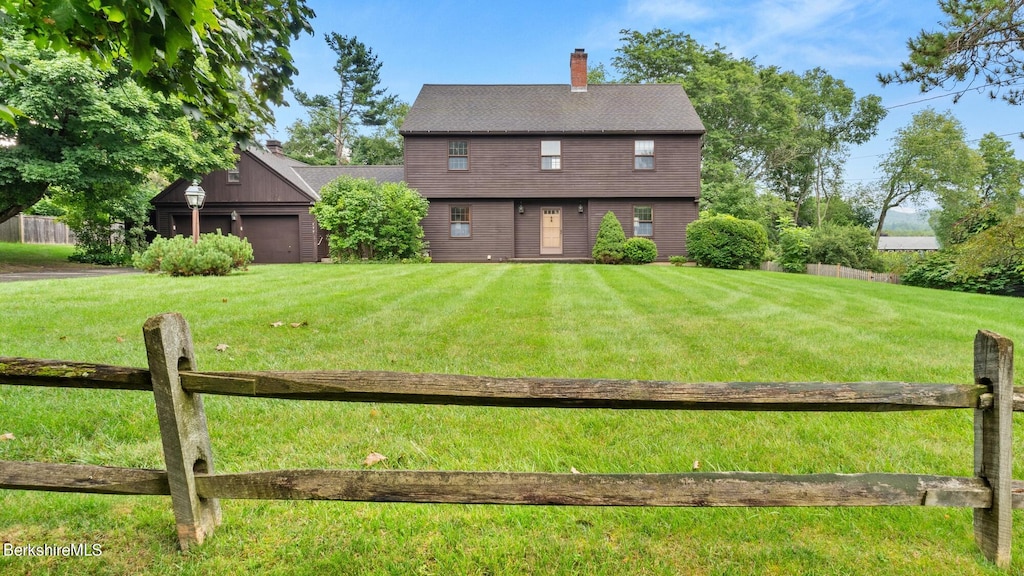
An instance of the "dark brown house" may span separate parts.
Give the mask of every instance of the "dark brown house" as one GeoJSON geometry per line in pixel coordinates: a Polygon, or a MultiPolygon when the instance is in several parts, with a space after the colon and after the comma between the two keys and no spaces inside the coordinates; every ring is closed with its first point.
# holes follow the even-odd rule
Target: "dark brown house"
{"type": "Polygon", "coordinates": [[[410,110],[401,131],[405,141],[405,181],[430,201],[429,215],[422,222],[434,261],[502,261],[516,259],[589,259],[600,222],[606,212],[614,211],[628,236],[647,236],[658,244],[659,260],[686,253],[685,226],[698,217],[702,124],[681,85],[586,85],[586,54],[578,49],[570,58],[571,85],[425,85],[410,110]]]}
{"type": "MultiPolygon", "coordinates": [[[[403,172],[402,166],[310,166],[282,155],[277,141],[269,141],[267,151],[253,149],[240,152],[238,164],[233,169],[213,172],[202,179],[200,184],[207,193],[205,205],[200,214],[200,233],[220,231],[248,239],[253,246],[255,263],[284,263],[315,262],[327,256],[327,242],[309,210],[319,198],[319,190],[327,183],[344,174],[387,181],[401,181],[403,172]]],[[[185,203],[184,192],[189,182],[183,179],[172,184],[151,201],[154,206],[153,221],[158,234],[167,237],[191,234],[191,212],[185,203]]]]}

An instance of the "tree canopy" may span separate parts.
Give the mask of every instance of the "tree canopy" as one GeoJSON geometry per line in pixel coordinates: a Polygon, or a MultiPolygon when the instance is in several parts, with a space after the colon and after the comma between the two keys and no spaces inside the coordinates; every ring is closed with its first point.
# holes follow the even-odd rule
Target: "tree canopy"
{"type": "MultiPolygon", "coordinates": [[[[266,122],[273,118],[267,103],[283,104],[284,92],[297,72],[289,52],[290,42],[304,32],[312,33],[310,21],[316,14],[301,0],[266,0],[262,2],[240,2],[228,0],[206,0],[199,2],[164,0],[92,0],[74,3],[67,0],[0,0],[0,15],[5,22],[14,24],[37,48],[68,52],[85,57],[95,66],[107,71],[118,68],[122,60],[127,60],[137,85],[175,98],[221,124],[238,122],[240,109],[254,112],[257,121],[266,122]],[[246,81],[252,91],[239,90],[246,81]]],[[[4,45],[0,47],[0,64],[7,72],[16,74],[28,64],[4,45]]],[[[0,119],[12,122],[17,104],[0,99],[0,119]]],[[[252,123],[236,128],[239,135],[251,133],[252,123]]]]}
{"type": "Polygon", "coordinates": [[[0,101],[10,103],[24,112],[12,124],[0,123],[0,139],[10,143],[0,147],[0,222],[37,202],[51,188],[60,188],[65,195],[101,201],[124,195],[145,182],[151,172],[161,172],[171,179],[196,176],[234,164],[231,141],[206,121],[189,118],[182,114],[180,101],[151,92],[134,82],[126,66],[113,65],[109,70],[98,69],[80,57],[46,49],[40,50],[18,35],[3,37],[5,54],[27,64],[22,72],[0,83],[0,101]]]}
{"type": "Polygon", "coordinates": [[[622,43],[611,63],[626,82],[681,82],[707,130],[704,141],[702,175],[702,209],[754,219],[771,228],[779,215],[780,203],[788,203],[788,210],[794,219],[800,218],[802,206],[808,198],[815,198],[816,223],[820,224],[842,188],[842,169],[851,145],[871,139],[886,113],[878,96],[857,97],[852,89],[820,67],[801,73],[758,64],[754,59],[734,57],[722,45],[703,46],[688,35],[657,28],[647,33],[622,30],[622,43]],[[757,192],[770,190],[780,202],[757,192]]]}
{"type": "Polygon", "coordinates": [[[977,178],[981,166],[979,156],[966,144],[963,126],[951,113],[939,113],[929,108],[915,114],[909,125],[899,129],[892,140],[893,144],[889,152],[882,160],[879,167],[883,179],[875,201],[880,210],[875,236],[880,236],[888,211],[893,208],[919,202],[927,193],[937,196],[949,194],[968,186],[977,178]]]}
{"type": "Polygon", "coordinates": [[[949,84],[968,84],[960,89],[965,91],[975,88],[990,88],[989,93],[993,99],[1000,95],[1009,104],[1021,104],[1024,93],[1021,88],[1015,86],[1024,75],[1024,0],[939,0],[939,6],[947,19],[940,23],[942,30],[922,31],[915,37],[908,40],[909,57],[896,72],[878,75],[882,84],[897,83],[917,83],[923,91],[945,87],[949,84]],[[974,86],[980,79],[985,85],[974,86]]]}
{"type": "Polygon", "coordinates": [[[377,126],[386,124],[388,120],[386,114],[396,103],[395,97],[386,94],[386,89],[380,87],[380,69],[382,64],[372,50],[355,37],[348,37],[332,32],[326,36],[327,45],[336,53],[337,59],[333,68],[338,78],[337,90],[327,95],[311,95],[299,90],[292,91],[297,101],[318,117],[324,117],[328,111],[335,117],[331,125],[336,164],[345,164],[348,160],[350,133],[352,125],[377,126]]]}

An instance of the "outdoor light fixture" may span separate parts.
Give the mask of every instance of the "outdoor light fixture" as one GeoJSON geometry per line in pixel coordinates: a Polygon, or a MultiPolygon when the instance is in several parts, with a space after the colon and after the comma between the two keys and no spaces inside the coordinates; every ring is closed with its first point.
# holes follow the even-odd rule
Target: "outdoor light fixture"
{"type": "Polygon", "coordinates": [[[584,212],[584,205],[581,201],[578,206],[578,213],[583,214],[584,212]]]}
{"type": "Polygon", "coordinates": [[[192,184],[186,189],[185,193],[186,203],[192,210],[192,228],[193,242],[198,244],[199,226],[199,211],[203,206],[205,202],[206,194],[205,190],[200,186],[198,180],[193,180],[192,184]]]}
{"type": "Polygon", "coordinates": [[[520,214],[524,214],[524,207],[522,202],[520,200],[518,207],[518,213],[520,214]]]}

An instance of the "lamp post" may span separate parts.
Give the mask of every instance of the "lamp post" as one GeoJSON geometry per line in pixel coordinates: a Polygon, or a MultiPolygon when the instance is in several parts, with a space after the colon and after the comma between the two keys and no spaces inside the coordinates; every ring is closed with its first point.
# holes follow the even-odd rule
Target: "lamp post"
{"type": "Polygon", "coordinates": [[[193,180],[192,184],[186,189],[185,193],[186,203],[192,210],[192,235],[194,244],[198,244],[199,226],[199,211],[204,205],[206,194],[205,190],[200,186],[198,180],[193,180]]]}

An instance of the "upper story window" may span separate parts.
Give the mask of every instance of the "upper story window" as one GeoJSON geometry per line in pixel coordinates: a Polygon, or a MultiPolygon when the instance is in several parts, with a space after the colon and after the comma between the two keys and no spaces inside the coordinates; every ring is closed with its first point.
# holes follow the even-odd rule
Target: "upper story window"
{"type": "Polygon", "coordinates": [[[471,211],[469,206],[450,206],[450,236],[454,238],[467,238],[471,236],[471,211]]]}
{"type": "Polygon", "coordinates": [[[654,160],[654,140],[635,140],[634,163],[635,170],[653,170],[655,165],[654,160]]]}
{"type": "Polygon", "coordinates": [[[236,184],[240,183],[240,171],[238,167],[227,170],[227,183],[232,184],[236,184]]]}
{"type": "Polygon", "coordinates": [[[653,236],[653,210],[651,206],[634,206],[633,210],[634,214],[633,223],[633,236],[649,237],[653,236]]]}
{"type": "Polygon", "coordinates": [[[449,141],[448,146],[448,170],[468,170],[468,141],[449,141]]]}
{"type": "Polygon", "coordinates": [[[561,170],[561,142],[556,139],[551,141],[541,141],[541,170],[561,170]]]}

